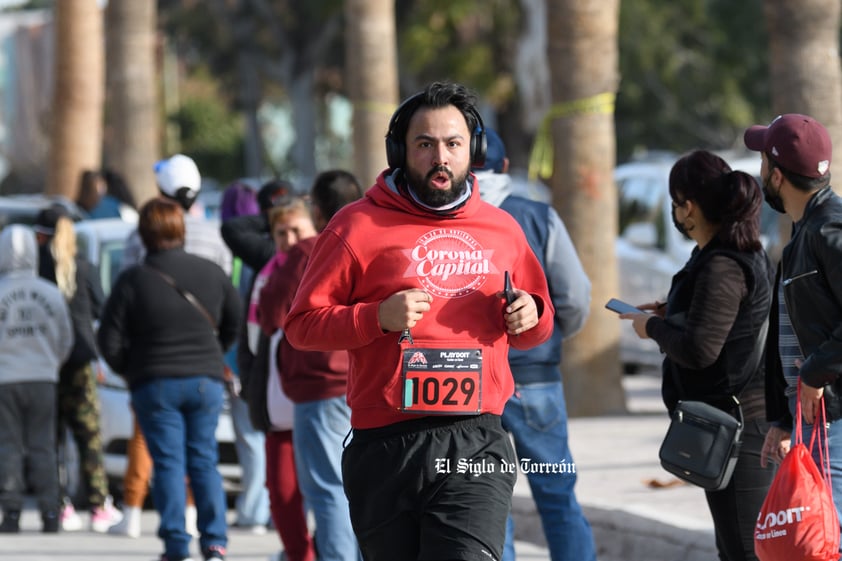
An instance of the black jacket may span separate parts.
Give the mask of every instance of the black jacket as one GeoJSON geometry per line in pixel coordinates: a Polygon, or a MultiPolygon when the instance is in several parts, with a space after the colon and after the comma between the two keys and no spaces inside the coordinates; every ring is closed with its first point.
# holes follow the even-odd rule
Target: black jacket
{"type": "MultiPolygon", "coordinates": [[[[64,364],[69,370],[74,371],[97,357],[97,352],[93,327],[94,320],[99,319],[104,297],[97,270],[84,258],[76,256],[76,282],[77,288],[68,305],[74,330],[75,340],[73,348],[70,355],[64,364]]],[[[48,243],[39,246],[39,276],[56,284],[55,263],[48,243]]]]}
{"type": "Polygon", "coordinates": [[[131,267],[120,274],[105,305],[98,334],[101,354],[113,370],[125,378],[131,387],[153,378],[203,375],[223,379],[223,352],[236,338],[241,312],[240,296],[220,266],[208,260],[186,253],[182,248],[147,254],[144,264],[131,267]],[[178,286],[194,295],[215,320],[218,334],[214,332],[206,317],[152,268],[162,271],[172,277],[178,286]]]}
{"type": "MultiPolygon", "coordinates": [[[[660,345],[667,354],[663,364],[662,397],[670,413],[679,400],[701,400],[726,410],[731,408],[730,396],[740,394],[752,380],[756,381],[758,399],[762,394],[762,373],[766,323],[771,302],[772,268],[765,251],[743,252],[721,247],[718,241],[713,240],[701,250],[696,250],[683,269],[674,276],[668,299],[666,315],[663,321],[653,317],[647,323],[647,331],[660,345]],[[696,305],[710,306],[714,296],[704,290],[722,291],[735,289],[715,282],[707,283],[707,288],[701,290],[698,284],[699,274],[710,266],[711,260],[718,255],[736,261],[742,271],[746,293],[741,299],[733,322],[722,330],[723,343],[720,350],[703,361],[697,351],[704,342],[689,340],[683,335],[688,316],[696,305]]],[[[763,409],[761,404],[757,409],[757,415],[761,418],[763,409]]],[[[708,330],[702,330],[697,335],[705,335],[708,330]]]]}
{"type": "MultiPolygon", "coordinates": [[[[809,202],[802,218],[794,227],[792,240],[784,248],[779,271],[787,310],[798,342],[805,359],[799,371],[802,381],[811,387],[825,387],[825,400],[829,420],[842,418],[842,200],[828,187],[817,192],[809,202]]],[[[767,419],[788,427],[792,421],[784,391],[786,387],[778,352],[770,352],[767,358],[767,419]]],[[[778,310],[776,301],[771,309],[769,349],[777,349],[778,310]]]]}
{"type": "Polygon", "coordinates": [[[221,235],[224,241],[234,256],[239,258],[257,273],[275,256],[276,248],[270,234],[269,225],[264,213],[256,215],[250,215],[235,217],[224,221],[221,226],[221,235]]]}

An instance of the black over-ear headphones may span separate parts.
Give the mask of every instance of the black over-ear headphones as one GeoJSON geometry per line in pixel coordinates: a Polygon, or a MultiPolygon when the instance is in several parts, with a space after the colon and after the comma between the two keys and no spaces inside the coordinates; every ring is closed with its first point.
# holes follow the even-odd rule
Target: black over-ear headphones
{"type": "MultiPolygon", "coordinates": [[[[419,92],[405,100],[396,110],[391,118],[385,140],[386,153],[388,166],[393,169],[405,167],[406,150],[405,139],[397,136],[395,128],[404,119],[408,119],[414,113],[424,96],[424,92],[419,92]]],[[[471,167],[482,167],[485,162],[487,147],[487,140],[483,121],[479,112],[471,105],[466,111],[476,119],[476,127],[472,132],[470,141],[471,167]]],[[[404,134],[408,126],[408,124],[403,126],[404,134]]]]}

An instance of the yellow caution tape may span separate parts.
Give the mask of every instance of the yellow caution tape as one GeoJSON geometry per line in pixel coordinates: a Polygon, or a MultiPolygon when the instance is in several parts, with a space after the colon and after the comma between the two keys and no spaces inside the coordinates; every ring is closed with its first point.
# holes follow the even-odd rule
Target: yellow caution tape
{"type": "Polygon", "coordinates": [[[590,113],[601,114],[614,114],[616,94],[612,92],[606,92],[597,95],[555,104],[546,113],[538,129],[533,147],[530,156],[528,168],[528,175],[531,180],[541,177],[547,179],[551,177],[553,170],[553,141],[551,131],[551,124],[554,120],[565,117],[590,113]]]}
{"type": "Polygon", "coordinates": [[[367,100],[369,101],[360,101],[354,102],[354,108],[355,110],[392,115],[397,106],[393,103],[367,100]]]}

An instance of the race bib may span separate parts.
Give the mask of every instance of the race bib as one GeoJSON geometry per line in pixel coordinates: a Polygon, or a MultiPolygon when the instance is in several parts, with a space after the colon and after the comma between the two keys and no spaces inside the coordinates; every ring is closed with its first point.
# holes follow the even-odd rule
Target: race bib
{"type": "Polygon", "coordinates": [[[407,413],[453,415],[479,414],[481,410],[482,380],[482,349],[433,349],[412,347],[403,349],[402,368],[402,391],[401,410],[407,413]]]}

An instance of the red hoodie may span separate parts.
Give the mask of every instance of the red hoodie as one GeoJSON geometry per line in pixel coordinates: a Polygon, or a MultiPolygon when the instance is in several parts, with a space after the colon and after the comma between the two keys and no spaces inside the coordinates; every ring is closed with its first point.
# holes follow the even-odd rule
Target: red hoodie
{"type": "Polygon", "coordinates": [[[403,412],[404,390],[401,378],[403,351],[397,332],[382,332],[377,311],[381,302],[396,292],[418,287],[433,295],[432,307],[411,331],[415,348],[482,349],[481,411],[500,415],[514,387],[507,357],[509,346],[524,350],[542,343],[551,336],[554,314],[544,274],[519,225],[508,213],[482,201],[475,187],[469,200],[458,209],[437,213],[420,207],[397,188],[384,171],[364,198],[341,209],[319,235],[308,266],[284,324],[285,336],[293,346],[305,350],[348,350],[351,362],[347,392],[353,428],[374,428],[416,418],[417,414],[403,412]],[[499,297],[507,270],[511,273],[513,287],[527,291],[535,298],[540,318],[537,326],[517,336],[507,336],[503,315],[504,301],[499,297]]]}

